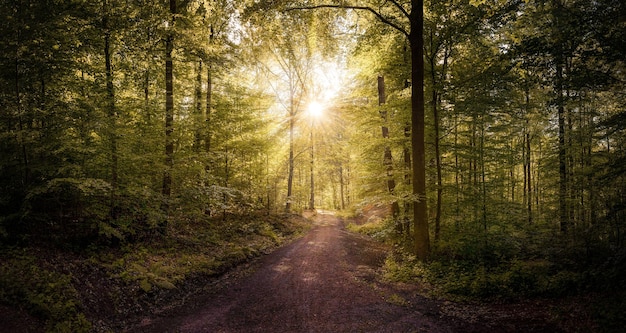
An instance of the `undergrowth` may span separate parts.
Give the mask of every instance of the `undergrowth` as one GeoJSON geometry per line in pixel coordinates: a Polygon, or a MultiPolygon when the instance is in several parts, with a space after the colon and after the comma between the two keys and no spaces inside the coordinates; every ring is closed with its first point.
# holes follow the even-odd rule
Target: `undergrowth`
{"type": "Polygon", "coordinates": [[[518,301],[537,298],[557,300],[570,297],[590,297],[595,300],[584,304],[604,332],[619,332],[626,324],[622,314],[626,311],[626,304],[623,289],[626,285],[623,278],[626,273],[626,253],[607,254],[600,249],[594,254],[581,253],[581,248],[568,244],[560,244],[548,239],[529,239],[524,236],[507,236],[494,230],[488,242],[475,235],[463,235],[458,239],[439,242],[433,246],[431,259],[424,263],[411,254],[412,240],[396,233],[396,224],[388,218],[376,220],[372,223],[350,224],[348,230],[368,235],[380,241],[393,245],[393,250],[386,259],[383,269],[383,277],[389,281],[411,283],[419,283],[433,297],[465,302],[518,301]]]}
{"type": "Polygon", "coordinates": [[[386,259],[384,269],[386,278],[392,281],[415,282],[425,283],[431,286],[431,291],[434,296],[441,296],[452,297],[459,300],[467,300],[478,299],[487,300],[491,299],[510,300],[532,297],[561,297],[575,294],[583,290],[585,283],[583,273],[562,270],[558,270],[553,264],[546,261],[530,261],[516,260],[489,267],[484,264],[457,260],[439,260],[427,262],[421,262],[412,255],[405,252],[401,252],[391,255],[386,259]]]}
{"type": "MultiPolygon", "coordinates": [[[[157,236],[139,241],[123,243],[116,247],[95,244],[81,252],[66,253],[66,248],[51,248],[50,253],[38,247],[31,246],[9,249],[2,249],[0,269],[0,303],[25,310],[31,315],[44,321],[46,332],[83,332],[94,331],[92,322],[100,321],[104,318],[90,318],[84,312],[85,297],[104,297],[100,302],[110,301],[121,317],[132,315],[129,311],[140,311],[143,303],[162,301],[163,292],[174,291],[184,286],[189,279],[200,276],[210,277],[218,275],[251,258],[267,253],[304,232],[309,226],[308,221],[296,215],[260,215],[231,216],[216,218],[180,217],[171,223],[166,236],[157,236]],[[104,272],[102,286],[83,284],[78,285],[82,275],[95,271],[104,272]],[[95,289],[88,292],[80,289],[86,287],[95,289]],[[73,260],[63,260],[69,256],[73,260]],[[137,306],[127,306],[138,302],[137,306]],[[102,291],[103,286],[110,289],[102,291]]],[[[108,326],[98,327],[95,331],[112,331],[112,322],[108,326]]],[[[113,317],[117,314],[95,314],[113,317]]]]}
{"type": "Polygon", "coordinates": [[[16,250],[8,250],[9,254],[13,254],[13,258],[9,258],[0,265],[0,302],[17,307],[23,307],[30,313],[44,320],[47,332],[88,332],[91,328],[91,324],[85,317],[81,310],[76,289],[72,286],[71,275],[59,273],[47,268],[43,268],[34,256],[26,254],[21,254],[16,250]]]}

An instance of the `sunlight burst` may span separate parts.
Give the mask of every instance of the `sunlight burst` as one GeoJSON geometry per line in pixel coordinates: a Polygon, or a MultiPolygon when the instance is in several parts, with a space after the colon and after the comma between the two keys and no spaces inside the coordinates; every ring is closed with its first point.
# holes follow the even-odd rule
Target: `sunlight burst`
{"type": "Polygon", "coordinates": [[[313,102],[310,102],[307,108],[307,110],[310,116],[315,119],[319,118],[323,115],[324,111],[324,105],[316,101],[311,101],[313,102]]]}

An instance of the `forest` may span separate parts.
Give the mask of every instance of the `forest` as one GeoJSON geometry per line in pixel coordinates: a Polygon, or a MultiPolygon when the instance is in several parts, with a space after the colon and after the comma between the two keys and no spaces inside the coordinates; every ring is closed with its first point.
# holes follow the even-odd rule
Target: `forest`
{"type": "Polygon", "coordinates": [[[384,266],[390,277],[412,283],[430,283],[440,296],[483,301],[537,298],[593,297],[588,309],[598,331],[617,332],[624,328],[626,257],[626,6],[622,0],[297,0],[2,0],[0,8],[0,313],[16,307],[41,320],[47,332],[107,331],[92,320],[83,280],[100,277],[134,287],[132,296],[146,302],[160,289],[165,293],[192,276],[215,274],[287,242],[308,228],[296,215],[316,209],[333,210],[344,216],[361,216],[383,207],[384,218],[348,227],[394,246],[384,266]]]}

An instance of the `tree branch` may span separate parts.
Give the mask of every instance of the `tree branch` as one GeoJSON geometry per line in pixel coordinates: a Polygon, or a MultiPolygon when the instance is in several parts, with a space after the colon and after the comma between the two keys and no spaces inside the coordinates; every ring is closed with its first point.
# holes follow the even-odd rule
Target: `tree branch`
{"type": "MultiPolygon", "coordinates": [[[[324,4],[320,5],[298,7],[290,7],[285,9],[285,11],[300,10],[312,10],[325,8],[346,9],[359,10],[366,11],[371,13],[381,22],[395,29],[406,36],[408,38],[410,34],[406,29],[395,23],[381,14],[381,13],[370,7],[364,6],[355,6],[336,4],[324,4]]],[[[402,8],[403,13],[407,12],[402,8]]],[[[397,3],[396,6],[400,6],[397,3]]]]}
{"type": "Polygon", "coordinates": [[[404,16],[410,19],[410,14],[405,9],[398,1],[394,0],[390,0],[390,2],[394,5],[401,11],[404,16]]]}

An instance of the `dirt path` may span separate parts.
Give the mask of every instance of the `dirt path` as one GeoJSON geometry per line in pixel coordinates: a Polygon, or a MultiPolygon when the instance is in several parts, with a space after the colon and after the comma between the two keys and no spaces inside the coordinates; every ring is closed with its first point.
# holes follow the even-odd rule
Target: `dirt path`
{"type": "Polygon", "coordinates": [[[377,271],[384,259],[388,249],[364,237],[345,231],[339,219],[330,214],[318,214],[315,220],[316,227],[303,238],[263,258],[254,273],[196,301],[191,306],[168,313],[161,318],[147,319],[131,332],[425,332],[449,332],[454,331],[437,317],[438,309],[428,300],[424,298],[424,304],[408,306],[399,301],[397,296],[377,281],[377,271]]]}

